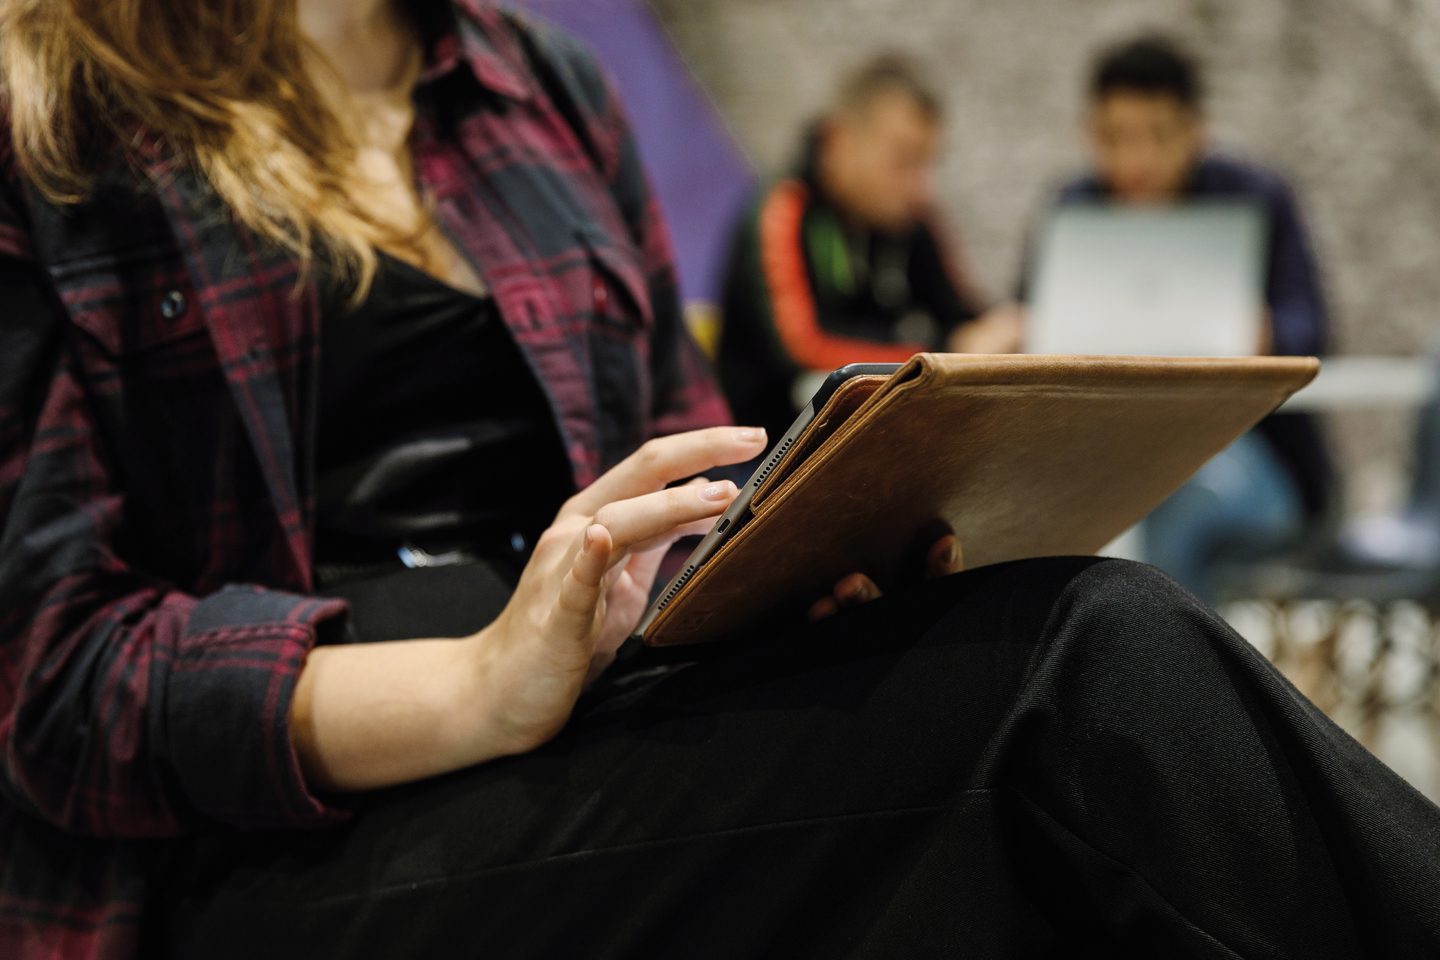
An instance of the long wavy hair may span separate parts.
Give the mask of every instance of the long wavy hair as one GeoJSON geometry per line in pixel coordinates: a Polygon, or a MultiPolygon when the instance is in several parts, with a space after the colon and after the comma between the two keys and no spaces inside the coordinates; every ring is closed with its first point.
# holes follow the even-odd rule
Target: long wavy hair
{"type": "Polygon", "coordinates": [[[326,101],[309,67],[317,62],[299,28],[296,0],[0,0],[0,102],[8,113],[15,156],[21,172],[53,202],[72,203],[85,199],[104,159],[118,149],[138,164],[148,143],[199,170],[240,223],[291,252],[308,272],[315,253],[322,250],[360,295],[375,273],[377,247],[411,242],[417,232],[376,221],[354,198],[355,143],[326,101]]]}

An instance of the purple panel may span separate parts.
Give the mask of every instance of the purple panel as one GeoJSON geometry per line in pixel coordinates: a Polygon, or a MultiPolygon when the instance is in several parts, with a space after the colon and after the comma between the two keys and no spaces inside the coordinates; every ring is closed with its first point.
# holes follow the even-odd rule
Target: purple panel
{"type": "Polygon", "coordinates": [[[631,118],[641,152],[674,235],[682,294],[688,300],[718,300],[720,276],[728,230],[754,180],[754,173],[643,0],[520,0],[511,4],[557,24],[587,41],[616,81],[631,118]]]}

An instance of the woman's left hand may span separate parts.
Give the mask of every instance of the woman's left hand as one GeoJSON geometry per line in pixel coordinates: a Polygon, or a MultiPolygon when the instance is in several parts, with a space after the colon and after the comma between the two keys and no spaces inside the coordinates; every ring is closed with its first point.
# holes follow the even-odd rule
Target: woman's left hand
{"type": "MultiPolygon", "coordinates": [[[[856,572],[848,575],[836,582],[831,594],[816,601],[809,607],[809,618],[813,621],[829,617],[845,607],[852,607],[878,598],[883,594],[872,579],[865,574],[856,572]]],[[[959,572],[963,569],[963,558],[958,540],[954,534],[950,533],[938,538],[927,551],[925,569],[927,580],[959,572]]]]}
{"type": "MultiPolygon", "coordinates": [[[[638,624],[650,602],[650,595],[662,562],[672,546],[682,537],[704,535],[715,525],[715,517],[710,517],[678,529],[661,539],[629,552],[607,572],[605,579],[605,616],[596,645],[596,653],[585,682],[589,685],[614,660],[615,652],[638,624]]],[[[709,483],[706,477],[697,477],[687,484],[692,486],[709,483]]]]}

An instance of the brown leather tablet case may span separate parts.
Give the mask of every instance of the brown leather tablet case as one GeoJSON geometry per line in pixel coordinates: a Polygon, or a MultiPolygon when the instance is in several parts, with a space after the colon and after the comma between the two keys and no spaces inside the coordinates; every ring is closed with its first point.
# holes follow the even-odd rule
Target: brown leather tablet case
{"type": "Polygon", "coordinates": [[[1311,380],[1320,366],[1315,358],[1151,358],[919,354],[889,379],[872,379],[819,419],[766,478],[751,504],[752,517],[688,581],[645,633],[646,644],[669,645],[714,640],[766,616],[796,616],[846,574],[862,570],[883,586],[896,581],[920,534],[947,523],[957,534],[966,568],[1028,557],[1093,553],[1150,511],[1205,462],[1311,380]]]}

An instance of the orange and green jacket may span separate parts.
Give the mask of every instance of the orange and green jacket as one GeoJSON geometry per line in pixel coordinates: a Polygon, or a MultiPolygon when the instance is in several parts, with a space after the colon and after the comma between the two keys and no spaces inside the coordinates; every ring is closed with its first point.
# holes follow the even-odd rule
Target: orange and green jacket
{"type": "Polygon", "coordinates": [[[795,412],[790,393],[796,376],[809,371],[824,371],[853,362],[900,362],[919,351],[941,348],[952,329],[974,317],[982,304],[947,253],[931,222],[920,221],[904,233],[885,233],[852,225],[825,195],[814,176],[805,173],[776,180],[758,191],[735,227],[726,271],[718,364],[723,385],[739,422],[767,426],[773,436],[787,427],[795,412]]]}

